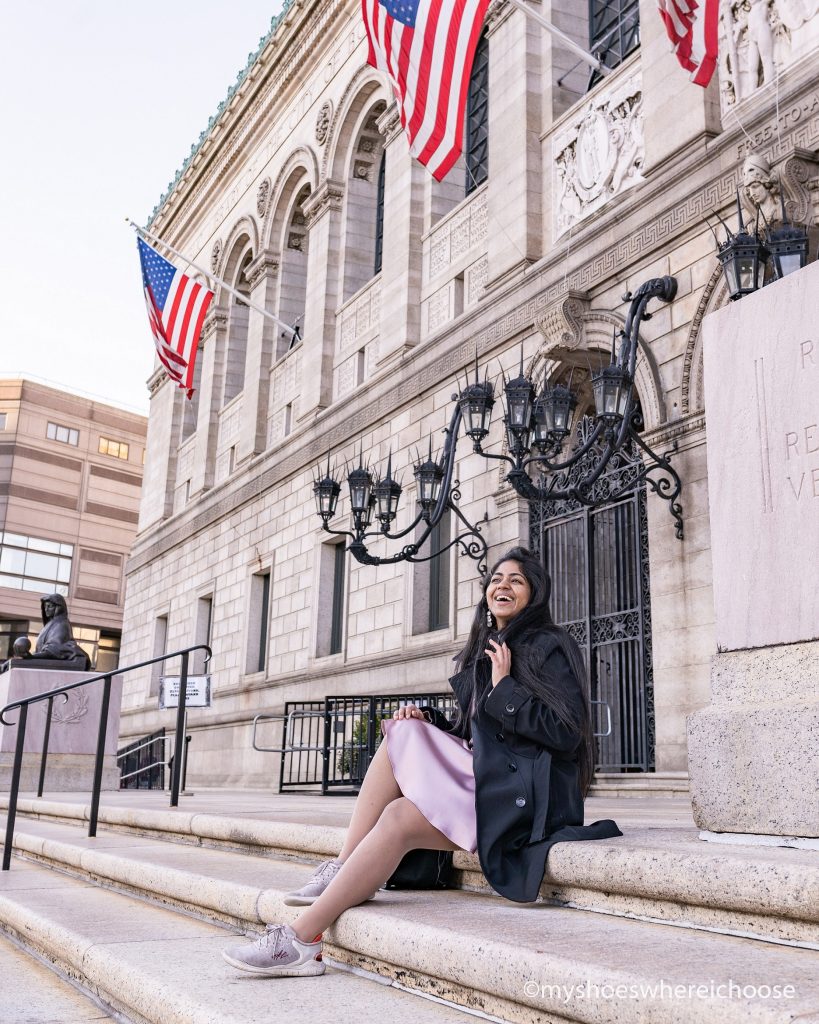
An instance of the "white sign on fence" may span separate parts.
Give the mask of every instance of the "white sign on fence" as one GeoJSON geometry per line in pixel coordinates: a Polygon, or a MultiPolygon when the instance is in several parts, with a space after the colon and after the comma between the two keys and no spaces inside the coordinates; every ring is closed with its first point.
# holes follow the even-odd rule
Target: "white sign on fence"
{"type": "MultiPolygon", "coordinates": [[[[186,708],[199,708],[211,706],[211,675],[190,675],[187,677],[186,702],[186,708]]],[[[180,676],[162,676],[160,680],[159,697],[159,709],[177,708],[179,704],[180,688],[180,676]]]]}

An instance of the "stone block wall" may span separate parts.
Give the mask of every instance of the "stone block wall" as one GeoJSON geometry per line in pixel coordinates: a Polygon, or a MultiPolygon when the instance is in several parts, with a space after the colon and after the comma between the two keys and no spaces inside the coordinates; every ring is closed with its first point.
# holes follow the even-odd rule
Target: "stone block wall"
{"type": "MultiPolygon", "coordinates": [[[[684,541],[677,540],[666,503],[649,494],[648,517],[657,770],[685,770],[685,715],[707,702],[714,637],[700,326],[705,313],[727,302],[704,215],[714,210],[729,218],[747,138],[776,138],[776,160],[819,147],[819,104],[807,57],[789,63],[774,93],[762,84],[736,118],[720,123],[712,92],[691,87],[658,36],[656,8],[644,0],[644,46],[588,95],[567,72],[566,53],[526,25],[524,14],[501,3],[490,17],[490,161],[488,182],[465,199],[462,162],[439,184],[410,160],[392,99],[382,79],[370,68],[353,1],[291,8],[254,74],[243,81],[158,215],[153,228],[195,258],[232,266],[250,244],[255,261],[267,260],[270,284],[262,298],[275,312],[287,309],[276,274],[276,247],[296,190],[310,186],[304,206],[306,304],[303,342],[277,361],[249,344],[243,390],[236,404],[239,438],[260,438],[225,460],[228,408],[219,417],[231,326],[216,313],[203,339],[201,395],[196,429],[189,442],[182,439],[182,398],[156,378],[140,531],[129,565],[123,662],[152,654],[158,616],[168,615],[167,649],[183,646],[196,634],[196,601],[213,596],[214,708],[194,714],[191,780],[266,784],[279,756],[249,752],[249,722],[255,713],[327,694],[443,688],[480,592],[474,562],[452,552],[450,625],[429,635],[418,630],[424,575],[409,562],[371,567],[347,560],[342,651],[327,655],[332,596],[328,591],[328,538],[314,513],[313,479],[329,453],[338,477],[362,455],[373,469],[384,468],[389,452],[405,486],[398,529],[412,521],[416,453],[441,446],[454,392],[479,355],[481,372],[515,374],[520,361],[553,375],[570,366],[584,372],[603,359],[628,309],[622,295],[651,277],[671,274],[677,279],[677,298],[645,321],[636,379],[648,443],[658,451],[670,451],[683,481],[684,541]],[[380,276],[361,270],[369,250],[372,172],[386,152],[384,263],[380,276]],[[253,577],[272,572],[266,670],[247,672],[256,628],[248,611],[253,577]],[[669,94],[686,110],[677,124],[668,119],[669,94]],[[804,110],[798,119],[776,116],[780,108],[804,110]]],[[[457,473],[466,517],[475,522],[488,512],[490,558],[528,537],[528,510],[503,481],[503,473],[460,441],[457,473]]],[[[125,685],[123,735],[144,735],[160,723],[147,674],[125,685]]],[[[569,33],[583,35],[564,0],[543,4],[569,33]]],[[[503,450],[499,404],[486,449],[503,450]]],[[[376,538],[371,552],[387,557],[399,546],[376,538]]],[[[346,524],[350,499],[342,493],[336,524],[346,524]]],[[[263,335],[251,312],[249,338],[263,335]]],[[[800,188],[816,190],[809,169],[800,188]]]]}

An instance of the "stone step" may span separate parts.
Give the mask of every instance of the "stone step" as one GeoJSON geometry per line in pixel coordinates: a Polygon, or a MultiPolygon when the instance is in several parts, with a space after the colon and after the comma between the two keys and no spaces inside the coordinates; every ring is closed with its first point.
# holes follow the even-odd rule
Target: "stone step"
{"type": "Polygon", "coordinates": [[[66,980],[5,938],[0,938],[0,976],[3,980],[0,990],[0,1020],[7,1024],[88,1024],[114,1020],[107,1012],[66,980]]]}
{"type": "Polygon", "coordinates": [[[672,797],[689,796],[689,781],[687,772],[670,772],[638,773],[596,773],[589,792],[590,797],[609,797],[626,798],[630,797],[663,796],[672,797]]]}
{"type": "MultiPolygon", "coordinates": [[[[557,1024],[568,1021],[668,1024],[684,1021],[693,1024],[769,1024],[819,1017],[819,952],[543,904],[522,907],[482,893],[446,892],[381,892],[374,901],[348,911],[325,933],[327,955],[332,961],[379,974],[385,980],[515,1024],[557,1024]]],[[[258,929],[264,921],[292,921],[299,910],[283,907],[282,894],[305,880],[305,867],[287,859],[250,857],[226,850],[194,849],[165,841],[104,831],[94,840],[61,826],[62,839],[47,837],[56,826],[40,824],[41,836],[21,832],[20,844],[85,877],[79,879],[15,857],[11,871],[0,877],[0,924],[69,972],[79,973],[101,998],[137,1019],[166,1024],[269,1020],[273,1006],[276,1019],[314,1020],[357,1021],[376,1013],[365,998],[342,994],[346,974],[333,992],[323,987],[328,979],[254,980],[235,976],[219,959],[227,922],[258,929]],[[91,883],[90,879],[127,890],[118,893],[91,883]]],[[[394,1022],[404,1019],[391,1005],[380,1010],[394,1022]]]]}
{"type": "Polygon", "coordinates": [[[114,1019],[78,992],[74,992],[34,958],[43,958],[57,971],[70,976],[119,1020],[144,1024],[269,1024],[270,1020],[299,1022],[309,1019],[310,1024],[361,1024],[388,1019],[393,1024],[465,1024],[475,1018],[456,1007],[409,992],[385,978],[329,965],[321,978],[256,979],[238,974],[223,962],[219,951],[233,939],[228,929],[15,859],[12,871],[0,877],[0,926],[28,951],[9,964],[16,974],[5,974],[6,963],[0,950],[0,968],[4,982],[0,987],[0,1019],[5,1024],[70,1024],[114,1019]],[[14,987],[5,979],[17,976],[21,981],[14,987]]]}
{"type": "MultiPolygon", "coordinates": [[[[555,905],[819,949],[819,856],[813,851],[705,843],[694,828],[627,828],[623,837],[607,841],[557,844],[550,853],[540,896],[555,905]]],[[[123,832],[183,843],[313,863],[337,854],[343,842],[344,828],[148,808],[106,807],[100,810],[100,825],[123,832]]],[[[25,799],[19,803],[18,832],[27,832],[32,821],[81,824],[88,818],[88,805],[25,799]]],[[[455,855],[455,886],[477,893],[492,893],[475,856],[460,852],[455,855]]],[[[25,852],[37,855],[30,844],[25,852]]]]}

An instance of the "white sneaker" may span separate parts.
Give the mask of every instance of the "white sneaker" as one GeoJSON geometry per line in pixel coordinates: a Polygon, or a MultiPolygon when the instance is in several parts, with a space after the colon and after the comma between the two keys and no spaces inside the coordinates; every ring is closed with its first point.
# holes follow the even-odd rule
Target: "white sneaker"
{"type": "MultiPolygon", "coordinates": [[[[283,900],[285,906],[310,906],[327,888],[341,869],[342,863],[335,860],[328,860],[319,865],[311,879],[300,889],[286,895],[283,900]]],[[[375,892],[366,899],[369,900],[375,899],[375,892]]]]}
{"type": "Polygon", "coordinates": [[[286,895],[282,903],[287,906],[310,906],[323,893],[335,877],[342,866],[340,862],[333,860],[328,860],[319,865],[311,879],[300,889],[286,895]]]}
{"type": "Polygon", "coordinates": [[[228,964],[241,971],[262,976],[280,976],[289,977],[322,975],[326,969],[322,959],[322,943],[320,935],[314,942],[306,943],[299,939],[289,925],[268,925],[264,934],[256,940],[247,944],[232,946],[223,951],[223,957],[228,964]]]}

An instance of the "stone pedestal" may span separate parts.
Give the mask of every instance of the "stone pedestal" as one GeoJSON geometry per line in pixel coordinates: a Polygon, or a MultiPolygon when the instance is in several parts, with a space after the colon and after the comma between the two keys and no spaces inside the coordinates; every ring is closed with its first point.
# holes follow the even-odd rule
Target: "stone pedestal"
{"type": "MultiPolygon", "coordinates": [[[[92,790],[95,757],[103,689],[102,681],[70,691],[67,702],[55,697],[48,750],[45,791],[92,790]]],[[[0,706],[86,678],[91,678],[95,673],[12,669],[0,676],[0,706]]],[[[37,790],[46,719],[47,701],[29,706],[20,791],[37,790]]],[[[110,696],[102,789],[119,789],[119,772],[116,763],[122,685],[121,677],[113,677],[110,696]]],[[[15,710],[6,716],[15,724],[8,726],[0,725],[0,789],[7,791],[10,787],[19,713],[15,710]]]]}
{"type": "Polygon", "coordinates": [[[819,587],[816,580],[819,551],[819,264],[815,264],[707,317],[703,323],[705,401],[708,443],[708,472],[717,649],[712,665],[712,704],[688,717],[689,774],[695,822],[704,830],[778,836],[819,837],[819,587]]]}

